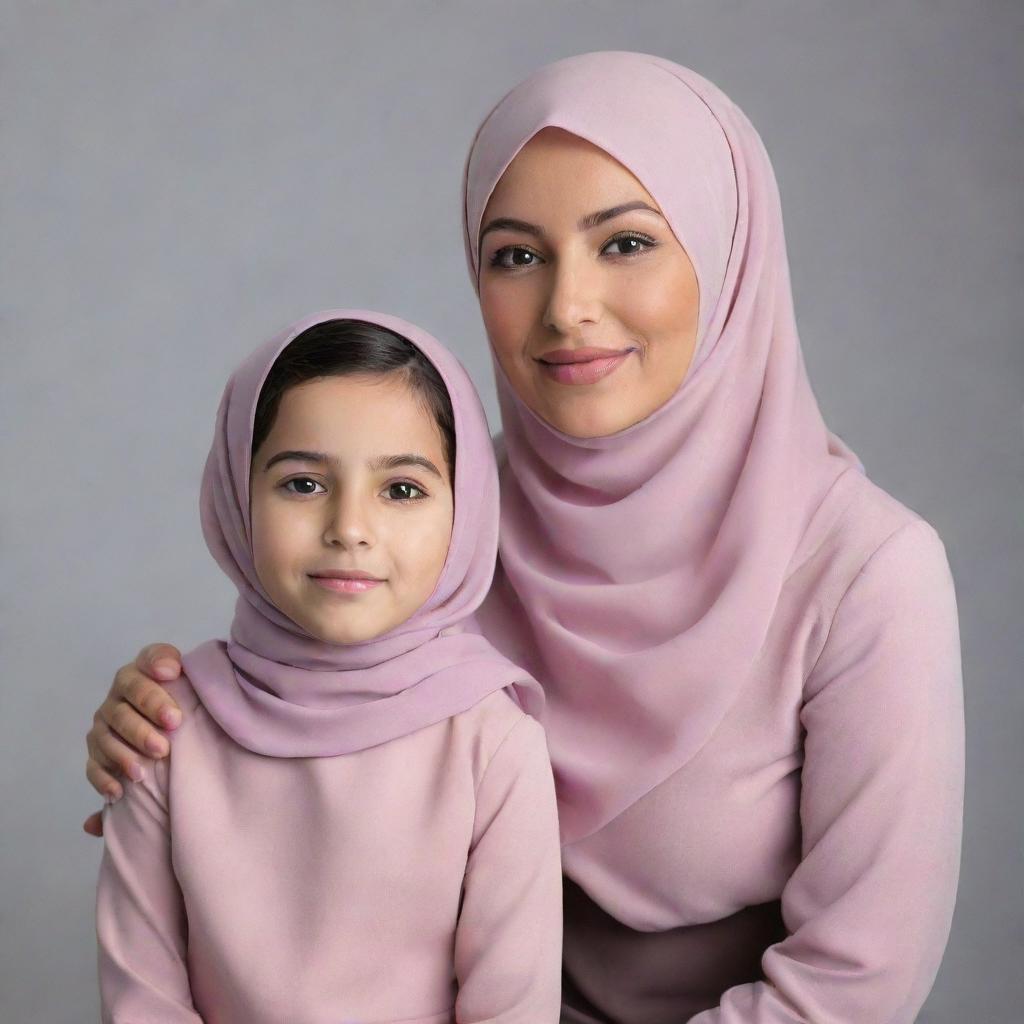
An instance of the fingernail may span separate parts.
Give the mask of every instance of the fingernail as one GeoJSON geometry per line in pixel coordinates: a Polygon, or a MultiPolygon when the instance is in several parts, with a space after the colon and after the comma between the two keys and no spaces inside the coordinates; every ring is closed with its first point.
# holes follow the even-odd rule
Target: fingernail
{"type": "Polygon", "coordinates": [[[166,741],[161,737],[154,735],[150,735],[146,741],[146,748],[149,753],[155,756],[162,756],[166,751],[166,741]]]}
{"type": "Polygon", "coordinates": [[[158,677],[169,680],[175,678],[178,674],[177,665],[173,661],[166,660],[160,660],[154,663],[153,668],[158,677]]]}
{"type": "Polygon", "coordinates": [[[128,773],[130,778],[135,781],[141,781],[144,777],[144,771],[141,765],[137,763],[131,763],[128,769],[128,773]]]}
{"type": "Polygon", "coordinates": [[[162,724],[167,728],[176,728],[180,723],[181,715],[178,710],[170,708],[163,708],[160,714],[162,724]]]}
{"type": "Polygon", "coordinates": [[[118,795],[116,791],[112,789],[105,790],[104,797],[105,801],[108,805],[114,803],[118,799],[118,795]]]}

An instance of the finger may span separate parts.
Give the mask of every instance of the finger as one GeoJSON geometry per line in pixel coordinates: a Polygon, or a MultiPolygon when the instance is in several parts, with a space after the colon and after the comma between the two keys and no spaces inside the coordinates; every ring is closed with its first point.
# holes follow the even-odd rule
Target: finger
{"type": "MultiPolygon", "coordinates": [[[[88,757],[86,769],[87,779],[90,774],[90,764],[94,762],[96,766],[108,775],[116,779],[121,774],[121,769],[106,756],[100,748],[97,737],[98,733],[95,728],[88,733],[87,742],[88,757]]],[[[99,795],[103,795],[102,790],[98,789],[99,795]]]]}
{"type": "Polygon", "coordinates": [[[98,837],[103,837],[103,830],[102,817],[100,812],[95,812],[88,817],[83,824],[83,829],[86,833],[98,837]]]}
{"type": "Polygon", "coordinates": [[[86,769],[86,776],[88,781],[108,803],[114,802],[123,795],[123,789],[116,779],[98,762],[91,757],[87,760],[86,769]]]}
{"type": "MultiPolygon", "coordinates": [[[[110,775],[116,777],[122,774],[122,770],[118,764],[105,754],[100,744],[100,737],[109,734],[116,738],[116,734],[112,734],[98,711],[94,716],[94,723],[86,737],[86,742],[89,759],[96,762],[99,767],[110,775]]],[[[137,756],[137,752],[132,751],[133,755],[137,756]]]]}
{"type": "MultiPolygon", "coordinates": [[[[118,748],[110,744],[113,740],[122,745],[131,748],[131,752],[137,760],[144,757],[164,757],[169,751],[169,744],[166,738],[139,714],[132,705],[124,701],[111,702],[107,701],[100,709],[100,721],[107,726],[107,730],[99,729],[97,735],[103,749],[110,755],[116,755],[118,748]],[[111,732],[116,735],[110,737],[111,732]]],[[[117,758],[117,764],[123,765],[121,758],[117,758]]]]}
{"type": "Polygon", "coordinates": [[[121,700],[126,701],[154,724],[164,728],[173,728],[180,724],[181,712],[173,697],[168,694],[163,686],[146,676],[134,665],[121,667],[115,677],[114,693],[108,695],[108,699],[121,700]]]}
{"type": "Polygon", "coordinates": [[[178,677],[181,670],[181,655],[179,651],[174,645],[164,643],[148,644],[140,651],[135,660],[136,667],[149,676],[157,680],[168,681],[178,677]]]}
{"type": "MultiPolygon", "coordinates": [[[[148,757],[125,743],[117,732],[108,727],[105,721],[99,719],[91,731],[92,743],[87,744],[90,755],[104,770],[113,775],[120,775],[138,782],[145,777],[145,765],[150,763],[148,757]]],[[[166,739],[160,737],[166,745],[166,739]]]]}

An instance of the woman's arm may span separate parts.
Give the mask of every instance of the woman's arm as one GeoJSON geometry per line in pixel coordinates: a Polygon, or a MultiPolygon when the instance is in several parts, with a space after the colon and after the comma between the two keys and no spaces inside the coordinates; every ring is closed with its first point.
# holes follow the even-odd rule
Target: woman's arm
{"type": "Polygon", "coordinates": [[[560,1013],[562,926],[561,857],[554,783],[543,729],[535,719],[523,716],[511,730],[492,757],[478,787],[473,841],[468,859],[455,944],[454,966],[458,985],[455,1021],[486,1021],[504,1024],[557,1024],[560,1013]]]}
{"type": "Polygon", "coordinates": [[[184,901],[172,867],[167,792],[167,760],[156,763],[149,776],[131,789],[124,800],[103,809],[105,845],[97,886],[96,909],[101,1015],[103,1022],[166,1022],[170,1024],[203,1024],[193,1005],[186,961],[188,927],[184,901]]]}
{"type": "Polygon", "coordinates": [[[898,530],[870,558],[841,600],[822,652],[806,684],[801,718],[805,733],[801,791],[802,859],[782,892],[782,912],[789,936],[766,950],[761,962],[766,981],[733,987],[724,994],[719,1005],[692,1018],[690,1024],[839,1024],[910,1024],[915,1018],[935,979],[950,929],[960,864],[964,774],[964,725],[959,632],[954,586],[942,542],[930,524],[918,519],[898,530]]]}
{"type": "MultiPolygon", "coordinates": [[[[122,776],[136,781],[144,776],[149,759],[165,757],[169,751],[169,742],[154,725],[173,731],[182,721],[181,709],[159,683],[167,683],[179,677],[181,671],[180,652],[171,644],[151,644],[141,650],[134,662],[119,668],[107,697],[94,716],[93,725],[86,737],[88,755],[86,774],[89,782],[110,803],[123,796],[123,788],[116,776],[122,776]]],[[[91,835],[102,835],[101,815],[97,812],[89,817],[83,826],[91,835]]]]}

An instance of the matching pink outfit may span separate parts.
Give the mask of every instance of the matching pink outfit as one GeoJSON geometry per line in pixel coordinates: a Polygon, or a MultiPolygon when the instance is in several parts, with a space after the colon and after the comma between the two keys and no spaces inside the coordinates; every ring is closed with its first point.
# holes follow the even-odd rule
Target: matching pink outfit
{"type": "MultiPolygon", "coordinates": [[[[480,234],[488,199],[506,167],[537,131],[557,127],[595,145],[625,166],[652,197],[695,268],[700,294],[695,356],[669,401],[642,420],[608,437],[576,438],[556,430],[528,407],[493,359],[502,420],[500,565],[491,592],[476,617],[481,632],[545,686],[544,723],[558,791],[565,877],[563,1021],[628,1024],[906,1024],[914,1019],[932,984],[948,935],[959,869],[964,769],[962,688],[955,592],[943,545],[932,526],[869,481],[857,456],[826,427],[806,373],[796,326],[778,190],[765,147],[744,113],[707,79],[662,57],[615,51],[573,56],[538,69],[499,101],[476,133],[464,170],[465,255],[473,285],[501,242],[480,234]]],[[[563,305],[558,339],[567,346],[673,342],[643,337],[643,304],[608,303],[599,291],[563,305]]],[[[519,273],[558,275],[557,259],[539,238],[540,263],[519,273]]],[[[592,233],[595,254],[630,223],[622,217],[592,233]]],[[[637,255],[632,273],[660,256],[656,247],[637,255]]],[[[499,214],[532,220],[528,204],[499,214]]],[[[615,395],[615,375],[595,386],[615,395]]],[[[609,194],[607,207],[634,198],[609,194]]]]}
{"type": "MultiPolygon", "coordinates": [[[[559,1016],[562,891],[554,782],[538,715],[544,701],[538,683],[465,624],[493,581],[498,530],[497,471],[485,415],[472,382],[457,359],[426,332],[399,318],[364,310],[340,309],[311,315],[286,329],[246,359],[225,387],[200,495],[203,531],[212,554],[240,591],[228,641],[209,641],[183,656],[184,676],[173,691],[185,714],[170,756],[104,812],[105,849],[97,894],[100,990],[104,1021],[127,1024],[201,1020],[211,1024],[552,1024],[559,1016]],[[409,620],[373,640],[338,646],[312,636],[272,605],[253,567],[248,495],[254,413],[262,385],[283,348],[307,330],[339,319],[376,325],[402,337],[429,359],[447,386],[455,420],[454,519],[446,560],[432,594],[409,620]]],[[[378,568],[382,555],[331,549],[321,553],[324,566],[378,568]]]]}
{"type": "MultiPolygon", "coordinates": [[[[479,128],[465,166],[463,207],[467,264],[478,288],[483,210],[502,172],[536,131],[557,126],[600,147],[627,167],[653,196],[696,270],[700,292],[696,354],[678,391],[649,417],[611,436],[581,439],[558,432],[528,408],[493,360],[502,414],[499,568],[471,627],[543,685],[545,702],[520,678],[515,703],[540,717],[554,770],[565,877],[563,1024],[910,1024],[928,994],[948,936],[959,870],[964,771],[962,690],[955,590],[943,544],[930,524],[869,481],[857,456],[825,426],[807,377],[797,334],[777,186],[764,145],[743,113],[709,81],[667,60],[643,54],[606,52],[570,57],[542,68],[503,97],[479,128]]],[[[113,1020],[176,1019],[140,1009],[157,975],[172,979],[162,997],[189,1014],[183,961],[195,978],[192,995],[208,1020],[399,1021],[488,1020],[544,1022],[557,987],[547,971],[560,931],[547,829],[546,778],[537,724],[498,692],[376,747],[325,757],[337,728],[326,719],[302,762],[253,756],[216,731],[226,718],[189,705],[170,763],[106,814],[108,846],[99,901],[106,998],[125,1008],[113,1020]],[[468,865],[461,921],[452,906],[464,853],[468,865]],[[464,987],[456,997],[446,949],[464,987]]],[[[581,317],[567,345],[620,344],[623,327],[581,317]]],[[[252,720],[264,690],[211,689],[211,699],[242,693],[252,720]]],[[[303,737],[308,712],[291,717],[291,743],[303,737]]],[[[387,696],[372,728],[387,730],[387,696]]]]}

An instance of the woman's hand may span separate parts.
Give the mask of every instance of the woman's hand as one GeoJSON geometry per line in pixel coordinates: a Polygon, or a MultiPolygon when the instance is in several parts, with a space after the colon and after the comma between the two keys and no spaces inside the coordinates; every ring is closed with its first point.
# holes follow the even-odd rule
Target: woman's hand
{"type": "MultiPolygon", "coordinates": [[[[170,749],[169,742],[154,725],[171,731],[181,723],[181,709],[160,684],[177,679],[181,671],[181,653],[171,644],[151,644],[141,649],[134,662],[119,668],[107,697],[94,716],[94,723],[87,735],[88,758],[86,772],[88,781],[109,803],[120,799],[124,791],[116,776],[137,780],[144,777],[143,760],[166,757],[170,749]]],[[[102,835],[101,815],[97,812],[87,818],[83,825],[85,832],[98,836],[102,835]]]]}

